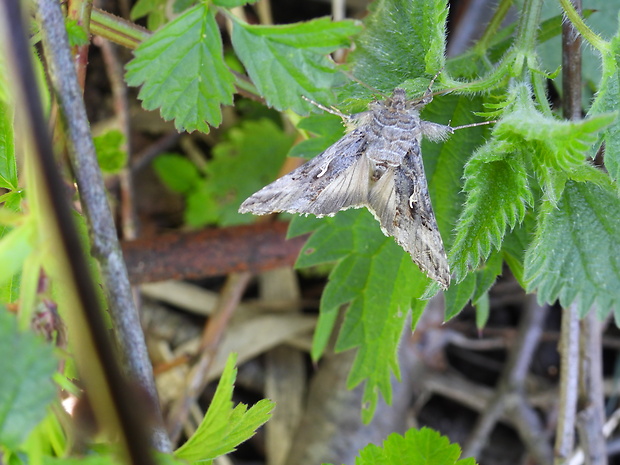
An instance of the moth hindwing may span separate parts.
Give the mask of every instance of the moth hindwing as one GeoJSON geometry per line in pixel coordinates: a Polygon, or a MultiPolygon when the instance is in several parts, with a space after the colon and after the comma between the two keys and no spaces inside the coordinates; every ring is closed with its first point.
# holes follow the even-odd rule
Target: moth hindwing
{"type": "Polygon", "coordinates": [[[285,211],[295,213],[331,216],[344,209],[366,207],[377,218],[384,234],[394,237],[397,243],[410,254],[414,262],[431,278],[447,289],[450,283],[450,272],[444,247],[430,201],[421,153],[421,141],[423,136],[433,140],[442,140],[452,133],[451,127],[421,120],[420,110],[433,99],[429,88],[421,100],[407,100],[404,89],[396,88],[390,98],[371,103],[368,110],[348,118],[347,125],[354,128],[322,153],[295,170],[263,188],[244,201],[240,207],[239,212],[261,215],[285,211]]]}

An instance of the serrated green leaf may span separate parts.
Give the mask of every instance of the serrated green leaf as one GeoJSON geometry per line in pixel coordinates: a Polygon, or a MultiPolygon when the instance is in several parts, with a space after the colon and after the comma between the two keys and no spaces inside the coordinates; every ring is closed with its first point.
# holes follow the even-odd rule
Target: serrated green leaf
{"type": "Polygon", "coordinates": [[[474,458],[460,459],[461,450],[458,444],[451,444],[448,438],[429,428],[425,427],[419,430],[415,429],[408,430],[404,436],[394,433],[390,434],[380,447],[370,444],[360,451],[359,455],[356,459],[356,465],[399,465],[403,464],[414,465],[476,465],[474,458]]]}
{"type": "Polygon", "coordinates": [[[258,428],[270,418],[275,403],[268,400],[261,400],[248,410],[244,404],[240,404],[233,408],[232,398],[233,388],[237,371],[235,367],[236,355],[231,353],[224,369],[214,396],[205,417],[192,437],[173,453],[176,458],[186,460],[193,463],[199,461],[208,465],[217,457],[234,451],[238,445],[253,436],[258,428]]]}
{"type": "Polygon", "coordinates": [[[120,171],[127,163],[128,157],[127,152],[121,148],[125,142],[125,138],[121,131],[114,129],[93,138],[98,162],[103,172],[112,173],[120,171]]]}
{"type": "Polygon", "coordinates": [[[13,127],[13,109],[8,103],[0,102],[0,188],[14,190],[18,187],[17,170],[15,156],[14,134],[13,127]]]}
{"type": "MultiPolygon", "coordinates": [[[[432,0],[417,2],[406,0],[380,0],[371,3],[369,7],[370,13],[364,22],[365,30],[357,37],[355,50],[350,55],[349,60],[352,64],[352,74],[358,79],[378,89],[389,92],[395,87],[408,79],[433,74],[443,67],[445,59],[445,22],[448,12],[446,0],[432,0]]],[[[348,86],[355,88],[359,90],[359,86],[348,86]]]]}
{"type": "Polygon", "coordinates": [[[573,171],[583,167],[591,146],[596,142],[599,133],[616,119],[616,114],[600,114],[578,122],[557,120],[544,115],[535,108],[529,87],[523,84],[513,89],[509,98],[512,102],[501,121],[495,126],[494,137],[512,144],[525,156],[530,156],[534,168],[546,195],[555,202],[563,189],[565,181],[571,178],[573,171]]]}
{"type": "Polygon", "coordinates": [[[213,159],[206,165],[206,190],[212,199],[204,208],[207,214],[215,218],[218,224],[225,226],[247,223],[255,220],[252,216],[238,213],[239,205],[249,196],[276,178],[293,143],[294,137],[285,133],[271,120],[264,118],[256,121],[249,120],[244,122],[240,126],[230,129],[227,133],[224,140],[214,147],[212,153],[213,159]]]}
{"type": "Polygon", "coordinates": [[[532,204],[533,198],[528,185],[528,173],[524,162],[518,155],[501,160],[488,162],[479,161],[486,157],[488,151],[495,153],[497,150],[492,142],[481,149],[467,165],[465,171],[465,190],[468,195],[465,206],[456,228],[456,239],[450,253],[451,268],[457,282],[463,279],[469,270],[477,267],[481,261],[488,257],[492,250],[499,248],[507,229],[511,229],[524,218],[527,206],[532,204]]]}
{"type": "MultiPolygon", "coordinates": [[[[602,75],[599,88],[588,114],[589,117],[607,113],[617,111],[620,98],[620,62],[619,58],[620,48],[620,29],[610,43],[611,46],[608,54],[603,55],[602,60],[602,75]]],[[[594,144],[590,151],[590,155],[593,159],[601,145],[601,141],[605,143],[605,165],[612,179],[617,180],[620,178],[620,118],[616,118],[614,122],[601,134],[598,143],[594,144]]]]}
{"type": "Polygon", "coordinates": [[[29,433],[45,416],[47,405],[55,398],[55,388],[52,382],[52,376],[56,367],[56,363],[51,347],[44,345],[42,341],[31,334],[18,332],[15,318],[4,309],[0,308],[0,375],[0,444],[14,451],[26,438],[29,433]]]}
{"type": "Polygon", "coordinates": [[[357,347],[358,351],[347,384],[351,388],[366,379],[363,418],[366,422],[371,419],[380,392],[389,403],[391,396],[390,378],[392,373],[399,377],[396,351],[400,335],[413,298],[420,295],[428,280],[393,239],[382,234],[377,222],[366,209],[341,212],[333,218],[323,219],[322,223],[301,252],[296,266],[312,266],[341,259],[332,271],[321,300],[320,314],[313,344],[312,354],[315,359],[321,355],[331,334],[340,305],[350,303],[336,345],[336,351],[342,351],[357,347]]]}
{"type": "Polygon", "coordinates": [[[620,201],[615,192],[590,183],[580,183],[568,181],[556,209],[549,200],[544,203],[539,214],[536,235],[525,257],[525,279],[528,292],[537,291],[539,301],[553,303],[557,298],[565,308],[577,300],[580,315],[585,315],[595,303],[599,316],[606,316],[614,307],[617,314],[620,310],[620,256],[618,252],[620,248],[620,201]]]}
{"type": "Polygon", "coordinates": [[[153,168],[159,177],[166,186],[175,192],[182,193],[187,193],[195,189],[202,179],[198,170],[194,164],[186,158],[180,155],[172,153],[164,153],[157,157],[153,163],[153,168]]]}
{"type": "Polygon", "coordinates": [[[70,47],[85,45],[89,43],[88,35],[84,29],[79,25],[76,19],[65,18],[65,25],[69,42],[70,47]]]}
{"type": "Polygon", "coordinates": [[[260,93],[264,96],[269,105],[279,110],[291,109],[300,114],[307,114],[315,107],[301,97],[305,96],[314,98],[324,104],[329,104],[334,100],[330,89],[338,82],[343,80],[343,76],[337,73],[334,63],[329,59],[328,54],[340,48],[350,46],[350,37],[359,31],[360,27],[352,21],[333,22],[328,18],[322,18],[302,23],[274,26],[259,26],[249,25],[234,18],[232,40],[236,52],[260,93]]]}
{"type": "Polygon", "coordinates": [[[139,94],[145,108],[151,110],[159,108],[162,116],[165,120],[174,119],[177,130],[209,132],[209,125],[218,126],[222,121],[221,104],[231,105],[234,88],[234,77],[224,62],[221,37],[213,12],[207,5],[202,3],[190,9],[169,23],[139,46],[135,52],[135,57],[127,66],[126,80],[132,86],[142,85],[139,94]]]}

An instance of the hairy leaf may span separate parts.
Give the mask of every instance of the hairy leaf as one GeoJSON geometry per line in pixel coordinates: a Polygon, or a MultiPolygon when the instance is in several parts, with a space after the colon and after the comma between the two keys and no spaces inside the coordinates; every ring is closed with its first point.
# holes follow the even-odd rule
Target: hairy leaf
{"type": "Polygon", "coordinates": [[[135,53],[135,57],[127,66],[126,80],[129,84],[135,86],[142,85],[139,96],[147,110],[159,108],[162,116],[166,120],[174,119],[177,130],[209,132],[209,125],[218,126],[222,121],[221,104],[231,105],[232,101],[234,77],[224,62],[220,33],[212,10],[205,4],[198,4],[169,23],[139,46],[135,53]]]}
{"type": "Polygon", "coordinates": [[[371,420],[380,391],[388,403],[391,399],[390,374],[400,375],[396,355],[397,347],[406,317],[412,305],[412,297],[421,294],[428,280],[393,239],[382,234],[377,222],[366,209],[341,212],[333,218],[324,219],[318,229],[309,240],[300,254],[296,267],[307,267],[340,259],[330,275],[328,284],[322,296],[319,321],[315,333],[312,354],[315,359],[321,356],[333,329],[340,305],[350,303],[336,344],[336,350],[340,351],[359,348],[347,385],[351,388],[366,379],[363,419],[367,421],[371,420]]]}
{"type": "Polygon", "coordinates": [[[235,50],[260,93],[266,99],[268,104],[279,110],[291,109],[300,114],[307,114],[315,107],[301,97],[311,97],[325,104],[332,103],[333,97],[330,89],[339,81],[343,81],[343,76],[337,73],[335,66],[327,54],[350,44],[350,37],[358,32],[360,28],[352,21],[333,22],[327,18],[320,18],[309,22],[286,25],[270,26],[255,26],[244,23],[237,19],[234,20],[232,38],[235,50]]]}
{"type": "Polygon", "coordinates": [[[542,205],[535,238],[525,257],[525,278],[528,292],[536,291],[540,302],[553,303],[557,298],[565,308],[577,300],[580,315],[585,315],[594,304],[599,315],[604,316],[615,307],[616,320],[620,322],[620,301],[618,291],[620,287],[620,234],[620,200],[613,190],[591,183],[580,183],[569,180],[556,207],[549,200],[542,205]]]}
{"type": "MultiPolygon", "coordinates": [[[[444,66],[445,38],[445,22],[448,12],[446,0],[432,0],[417,2],[406,0],[378,0],[369,5],[370,14],[365,21],[365,30],[356,40],[356,49],[350,56],[353,76],[365,83],[385,92],[390,92],[398,85],[409,79],[434,74],[444,66]]],[[[355,85],[351,87],[365,95],[369,92],[355,85]]]]}
{"type": "MultiPolygon", "coordinates": [[[[610,49],[608,54],[604,54],[602,58],[602,75],[597,94],[588,113],[590,117],[611,112],[617,112],[620,99],[620,29],[610,43],[610,49]]],[[[620,118],[616,118],[610,126],[601,134],[598,142],[591,147],[590,155],[593,159],[601,145],[601,141],[605,143],[605,165],[612,179],[617,181],[620,177],[620,118]]]]}
{"type": "Polygon", "coordinates": [[[451,267],[457,281],[462,280],[469,269],[475,269],[481,261],[487,258],[493,249],[498,249],[507,230],[513,228],[523,220],[527,206],[532,204],[533,198],[528,185],[528,175],[525,164],[519,156],[488,162],[483,161],[486,151],[496,152],[498,149],[495,144],[488,144],[467,165],[465,170],[467,201],[456,228],[456,239],[450,253],[451,267]]]}

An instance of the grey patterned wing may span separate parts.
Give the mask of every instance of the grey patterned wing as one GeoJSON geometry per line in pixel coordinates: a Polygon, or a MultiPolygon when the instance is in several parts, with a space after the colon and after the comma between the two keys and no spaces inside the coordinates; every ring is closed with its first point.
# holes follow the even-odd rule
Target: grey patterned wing
{"type": "Polygon", "coordinates": [[[366,145],[366,139],[363,131],[353,130],[325,151],[300,167],[270,184],[254,194],[242,203],[239,209],[241,213],[250,213],[261,215],[284,211],[293,213],[312,214],[319,216],[330,216],[341,210],[359,207],[366,204],[368,196],[370,169],[368,159],[363,155],[366,145]]]}
{"type": "Polygon", "coordinates": [[[396,242],[410,254],[414,262],[431,278],[439,283],[446,290],[450,282],[450,272],[444,247],[437,225],[428,193],[427,183],[419,150],[411,150],[400,166],[388,168],[372,188],[369,194],[369,208],[376,216],[384,233],[395,238],[396,242]]]}

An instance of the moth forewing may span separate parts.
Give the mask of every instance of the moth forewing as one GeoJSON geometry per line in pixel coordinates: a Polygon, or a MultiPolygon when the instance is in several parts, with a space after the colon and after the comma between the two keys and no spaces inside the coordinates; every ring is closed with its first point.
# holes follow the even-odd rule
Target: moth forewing
{"type": "Polygon", "coordinates": [[[443,244],[430,201],[420,147],[422,136],[435,140],[442,140],[452,133],[451,127],[420,120],[419,110],[433,99],[429,89],[421,100],[407,101],[404,89],[396,88],[390,98],[370,104],[368,111],[347,117],[347,125],[354,128],[325,151],[302,166],[265,187],[243,202],[239,210],[260,215],[284,211],[294,213],[328,216],[349,208],[367,207],[378,220],[384,234],[394,237],[397,243],[409,253],[415,263],[431,278],[447,289],[450,282],[450,272],[443,244]]]}

